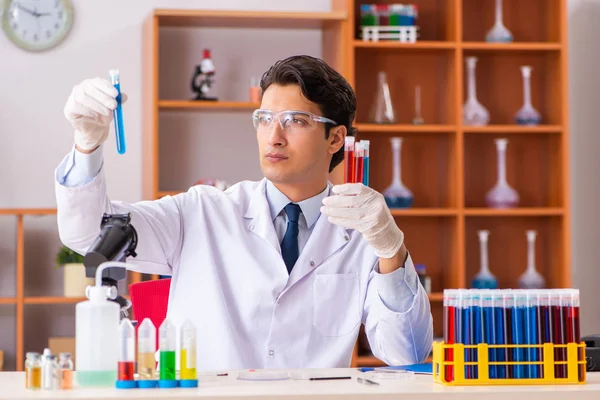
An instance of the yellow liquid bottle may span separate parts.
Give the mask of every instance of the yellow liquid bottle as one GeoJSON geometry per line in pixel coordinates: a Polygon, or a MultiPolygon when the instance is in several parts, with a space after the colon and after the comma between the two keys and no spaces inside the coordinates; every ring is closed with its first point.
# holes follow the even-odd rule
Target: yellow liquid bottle
{"type": "Polygon", "coordinates": [[[27,358],[25,364],[26,379],[25,380],[26,388],[29,389],[36,390],[41,389],[41,373],[42,375],[41,366],[41,357],[39,353],[29,352],[26,356],[27,358]]]}
{"type": "Polygon", "coordinates": [[[180,380],[197,380],[196,365],[196,328],[188,318],[181,328],[181,339],[180,362],[180,380]]]}

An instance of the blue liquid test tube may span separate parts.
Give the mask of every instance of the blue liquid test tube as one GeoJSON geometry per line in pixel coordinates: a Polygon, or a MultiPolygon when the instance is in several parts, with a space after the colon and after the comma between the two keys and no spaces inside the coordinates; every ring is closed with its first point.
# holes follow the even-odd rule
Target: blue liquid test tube
{"type": "MultiPolygon", "coordinates": [[[[483,314],[482,322],[484,335],[483,342],[489,345],[496,345],[496,337],[495,320],[493,304],[493,290],[482,290],[481,301],[481,307],[483,314]]],[[[488,375],[490,379],[497,379],[497,373],[496,375],[497,365],[490,365],[489,368],[488,375]]],[[[488,350],[488,360],[491,362],[496,362],[497,349],[493,348],[488,350]]]]}
{"type": "Polygon", "coordinates": [[[115,131],[116,141],[117,150],[119,154],[124,154],[126,151],[125,133],[124,130],[123,115],[122,111],[120,81],[120,73],[118,69],[109,69],[109,74],[111,82],[115,88],[118,92],[118,96],[116,97],[117,105],[116,109],[113,111],[114,121],[114,127],[115,131]]]}
{"type": "MultiPolygon", "coordinates": [[[[525,338],[528,345],[535,345],[540,344],[540,338],[538,328],[538,323],[539,319],[538,314],[538,290],[530,290],[526,292],[526,333],[525,338]]],[[[538,353],[539,355],[538,348],[530,348],[527,350],[528,354],[528,362],[535,362],[539,361],[538,353]]],[[[528,366],[528,378],[539,378],[539,366],[534,364],[528,366]]]]}
{"type": "Polygon", "coordinates": [[[370,141],[368,140],[361,140],[360,143],[362,143],[364,156],[363,159],[363,182],[364,186],[369,186],[369,182],[370,162],[370,154],[369,150],[370,146],[370,141]]]}
{"type": "MultiPolygon", "coordinates": [[[[495,344],[502,345],[506,344],[505,328],[504,321],[504,290],[493,290],[492,297],[492,301],[494,317],[495,344]]],[[[496,377],[499,379],[505,379],[508,375],[508,368],[506,364],[496,365],[496,377]]],[[[508,359],[507,348],[496,348],[496,362],[506,362],[508,359]]]]}

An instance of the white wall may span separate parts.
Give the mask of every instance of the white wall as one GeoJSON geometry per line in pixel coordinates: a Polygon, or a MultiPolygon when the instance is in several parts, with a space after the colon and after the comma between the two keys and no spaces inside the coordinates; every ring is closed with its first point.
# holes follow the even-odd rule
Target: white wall
{"type": "Polygon", "coordinates": [[[573,286],[581,289],[582,301],[582,333],[600,332],[600,309],[599,304],[600,268],[598,264],[598,243],[600,239],[600,213],[598,208],[600,204],[600,180],[597,175],[600,168],[600,158],[598,154],[600,150],[600,114],[598,110],[600,103],[600,78],[597,67],[600,63],[600,50],[598,43],[600,36],[600,0],[569,0],[569,64],[570,147],[571,168],[572,254],[573,286]]]}

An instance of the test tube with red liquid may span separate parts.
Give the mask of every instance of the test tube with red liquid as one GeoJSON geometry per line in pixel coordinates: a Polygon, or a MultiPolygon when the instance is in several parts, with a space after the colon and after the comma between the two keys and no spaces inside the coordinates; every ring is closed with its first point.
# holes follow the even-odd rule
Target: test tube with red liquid
{"type": "Polygon", "coordinates": [[[354,170],[355,168],[355,174],[353,183],[363,183],[364,165],[364,151],[362,142],[357,142],[359,143],[355,143],[355,155],[354,159],[355,165],[354,170]]]}
{"type": "Polygon", "coordinates": [[[345,164],[345,168],[344,183],[354,183],[355,173],[355,164],[354,160],[355,144],[355,138],[352,136],[345,136],[345,146],[344,150],[345,152],[344,156],[345,164]]]}
{"type": "MultiPolygon", "coordinates": [[[[574,343],[579,344],[581,340],[580,333],[580,324],[579,313],[580,301],[579,290],[575,289],[569,289],[565,291],[567,307],[567,343],[574,343]]],[[[585,377],[585,370],[586,364],[578,364],[578,380],[583,381],[585,377]]],[[[585,360],[584,348],[578,348],[577,355],[578,353],[578,361],[585,360]]]]}
{"type": "MultiPolygon", "coordinates": [[[[453,289],[445,289],[443,296],[443,332],[444,344],[455,344],[455,311],[457,299],[457,290],[453,289]]],[[[445,368],[445,373],[446,381],[450,382],[454,380],[454,369],[453,365],[447,365],[445,368]]],[[[453,361],[454,359],[453,349],[446,349],[444,352],[444,357],[446,361],[453,361]]]]}
{"type": "Polygon", "coordinates": [[[122,388],[129,387],[135,387],[134,375],[135,371],[135,355],[136,347],[135,338],[136,334],[135,329],[129,319],[125,318],[120,322],[120,344],[118,364],[118,380],[117,385],[122,388]]]}
{"type": "MultiPolygon", "coordinates": [[[[551,293],[551,309],[553,324],[552,328],[553,332],[554,344],[567,344],[567,325],[566,327],[567,305],[568,300],[560,290],[553,290],[551,293]]],[[[566,378],[566,364],[557,364],[555,367],[555,378],[566,378]]],[[[555,348],[555,361],[566,361],[566,348],[555,348]]]]}

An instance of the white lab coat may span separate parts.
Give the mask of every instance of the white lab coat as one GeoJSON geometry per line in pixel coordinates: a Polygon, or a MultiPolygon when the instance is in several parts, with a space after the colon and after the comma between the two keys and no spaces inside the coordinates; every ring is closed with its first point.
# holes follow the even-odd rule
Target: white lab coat
{"type": "MultiPolygon", "coordinates": [[[[197,365],[199,370],[262,368],[311,368],[348,367],[362,321],[372,350],[378,358],[393,365],[423,362],[429,354],[432,342],[432,320],[428,298],[421,284],[417,286],[408,310],[397,312],[388,308],[380,298],[378,281],[385,276],[374,271],[378,259],[360,233],[330,223],[323,217],[319,218],[309,239],[290,275],[285,266],[265,195],[265,181],[238,183],[225,192],[209,186],[195,186],[185,193],[155,201],[147,201],[131,204],[110,201],[107,196],[103,169],[90,183],[79,187],[67,187],[56,182],[59,234],[64,244],[84,254],[98,234],[102,213],[130,213],[139,237],[138,256],[127,260],[132,271],[172,275],[168,315],[178,329],[188,317],[197,327],[197,365]]],[[[415,273],[410,257],[406,263],[407,273],[415,273]]]]}

